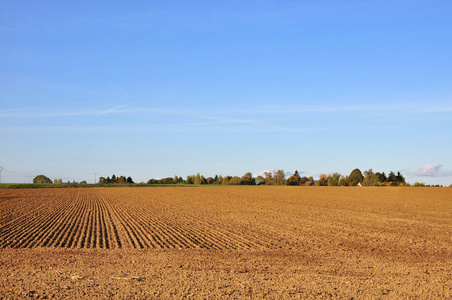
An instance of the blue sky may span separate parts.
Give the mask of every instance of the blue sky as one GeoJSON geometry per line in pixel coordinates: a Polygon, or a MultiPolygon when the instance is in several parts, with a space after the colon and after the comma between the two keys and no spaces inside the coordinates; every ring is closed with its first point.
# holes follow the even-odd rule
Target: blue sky
{"type": "Polygon", "coordinates": [[[205,175],[240,175],[274,169],[293,170],[315,178],[322,173],[338,172],[347,175],[355,168],[384,172],[401,171],[408,181],[448,185],[452,184],[452,39],[452,3],[444,1],[137,1],[0,1],[0,161],[2,182],[30,182],[38,173],[56,179],[94,182],[94,172],[99,176],[130,175],[136,182],[177,175],[184,177],[199,172],[205,175]]]}

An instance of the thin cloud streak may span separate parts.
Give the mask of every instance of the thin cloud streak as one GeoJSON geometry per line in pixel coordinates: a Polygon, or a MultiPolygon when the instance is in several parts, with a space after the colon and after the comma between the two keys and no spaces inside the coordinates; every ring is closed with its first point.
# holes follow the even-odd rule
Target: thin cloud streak
{"type": "MultiPolygon", "coordinates": [[[[414,114],[447,113],[452,111],[452,106],[439,103],[423,103],[415,104],[405,103],[370,105],[346,105],[342,106],[320,105],[298,107],[294,106],[267,105],[263,107],[241,108],[227,108],[222,110],[220,114],[218,109],[200,108],[196,109],[188,108],[152,107],[147,107],[133,106],[130,104],[122,105],[101,112],[90,110],[76,110],[48,111],[38,110],[34,108],[20,109],[8,109],[0,110],[0,117],[5,118],[44,118],[95,115],[91,118],[80,122],[81,123],[88,121],[108,113],[123,114],[134,115],[132,114],[147,115],[168,115],[195,116],[209,118],[220,118],[229,119],[224,114],[247,114],[251,115],[268,114],[314,113],[315,112],[321,113],[336,112],[345,112],[367,111],[372,113],[376,112],[414,114]],[[203,115],[214,115],[213,117],[203,115]],[[214,116],[219,114],[223,116],[214,116]],[[127,109],[120,109],[127,107],[127,109]]],[[[233,117],[229,120],[233,121],[233,117]]]]}
{"type": "Polygon", "coordinates": [[[70,126],[71,127],[76,127],[82,124],[86,123],[95,119],[101,116],[112,112],[122,108],[130,105],[130,102],[129,104],[118,106],[101,112],[91,118],[81,121],[70,126]]]}

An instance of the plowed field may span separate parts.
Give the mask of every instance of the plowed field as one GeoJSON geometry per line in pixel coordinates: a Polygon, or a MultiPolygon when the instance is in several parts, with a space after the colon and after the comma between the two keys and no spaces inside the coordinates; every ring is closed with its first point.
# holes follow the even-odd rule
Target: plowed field
{"type": "Polygon", "coordinates": [[[442,298],[452,297],[452,188],[370,188],[252,187],[179,187],[175,188],[113,188],[0,190],[0,298],[34,297],[39,298],[90,297],[171,298],[247,298],[313,298],[317,297],[360,298],[405,298],[409,297],[442,298]]]}

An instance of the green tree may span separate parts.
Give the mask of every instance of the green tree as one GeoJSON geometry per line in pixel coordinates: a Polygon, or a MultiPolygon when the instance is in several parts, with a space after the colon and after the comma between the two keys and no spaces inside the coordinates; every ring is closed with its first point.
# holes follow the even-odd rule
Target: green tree
{"type": "Polygon", "coordinates": [[[40,184],[52,184],[52,180],[47,177],[44,175],[38,175],[33,179],[33,183],[40,184]]]}
{"type": "Polygon", "coordinates": [[[376,175],[380,184],[381,182],[382,184],[386,182],[387,182],[387,178],[384,172],[382,173],[377,172],[376,175]]]}
{"type": "Polygon", "coordinates": [[[337,186],[339,183],[337,179],[333,177],[329,176],[328,175],[327,181],[327,185],[330,186],[337,186]]]}
{"type": "Polygon", "coordinates": [[[379,178],[379,177],[376,172],[375,174],[372,169],[370,169],[364,172],[363,186],[376,186],[380,185],[379,178]]]}
{"type": "Polygon", "coordinates": [[[221,184],[224,185],[228,185],[229,183],[229,177],[231,176],[225,176],[222,181],[221,184]]]}
{"type": "Polygon", "coordinates": [[[241,183],[241,178],[237,176],[232,177],[229,181],[228,179],[228,184],[231,185],[240,185],[241,183]]]}
{"type": "Polygon", "coordinates": [[[397,178],[394,172],[393,171],[389,171],[391,172],[388,174],[387,180],[391,186],[395,186],[399,185],[397,183],[397,178]]]}
{"type": "Polygon", "coordinates": [[[302,176],[304,177],[301,177],[299,183],[300,181],[300,185],[304,185],[308,182],[308,178],[306,176],[302,176]]]}
{"type": "Polygon", "coordinates": [[[356,186],[363,181],[364,177],[362,174],[362,172],[357,168],[358,169],[354,169],[349,176],[350,185],[352,186],[356,186]]]}
{"type": "Polygon", "coordinates": [[[327,178],[327,185],[330,186],[338,186],[341,175],[341,174],[336,172],[336,173],[329,174],[327,178]]]}
{"type": "Polygon", "coordinates": [[[318,186],[327,186],[328,181],[327,180],[327,175],[325,174],[321,174],[319,180],[316,181],[315,185],[318,186]]]}
{"type": "Polygon", "coordinates": [[[194,184],[197,185],[201,185],[202,183],[201,176],[199,172],[198,172],[194,180],[194,184]]]}
{"type": "Polygon", "coordinates": [[[256,184],[251,172],[246,172],[241,178],[241,185],[254,185],[256,184]]]}
{"type": "Polygon", "coordinates": [[[273,176],[272,172],[264,172],[265,177],[264,181],[266,186],[267,185],[271,185],[273,180],[273,176]]]}
{"type": "Polygon", "coordinates": [[[297,176],[293,175],[291,176],[286,180],[286,184],[289,186],[299,186],[299,178],[298,180],[297,176]]]}
{"type": "Polygon", "coordinates": [[[275,186],[276,185],[284,185],[285,183],[285,175],[284,170],[277,170],[274,175],[275,186]]]}
{"type": "Polygon", "coordinates": [[[162,184],[175,184],[178,182],[174,181],[174,178],[170,177],[166,177],[168,178],[161,179],[159,183],[162,184]]]}
{"type": "Polygon", "coordinates": [[[342,186],[349,186],[350,184],[349,178],[345,176],[342,176],[339,181],[339,184],[342,186]]]}
{"type": "Polygon", "coordinates": [[[186,183],[189,184],[194,184],[194,182],[195,176],[193,175],[189,175],[188,177],[187,175],[186,183]]]}
{"type": "Polygon", "coordinates": [[[405,184],[406,182],[405,183],[405,179],[398,170],[396,177],[396,182],[398,182],[400,184],[405,184]]]}

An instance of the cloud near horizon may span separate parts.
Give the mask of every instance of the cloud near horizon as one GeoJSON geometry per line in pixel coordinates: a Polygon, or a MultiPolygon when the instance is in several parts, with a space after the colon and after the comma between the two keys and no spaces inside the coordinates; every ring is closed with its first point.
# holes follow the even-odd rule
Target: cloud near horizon
{"type": "Polygon", "coordinates": [[[413,175],[417,176],[430,177],[445,177],[452,176],[452,171],[446,170],[441,170],[442,165],[438,163],[435,163],[431,164],[425,164],[418,168],[414,171],[413,175]]]}

